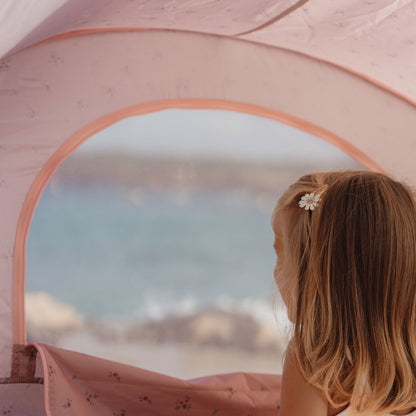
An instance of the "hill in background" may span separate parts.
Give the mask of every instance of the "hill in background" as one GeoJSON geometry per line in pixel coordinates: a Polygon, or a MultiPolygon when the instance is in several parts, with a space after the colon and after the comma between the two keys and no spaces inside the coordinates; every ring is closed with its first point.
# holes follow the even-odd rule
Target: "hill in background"
{"type": "Polygon", "coordinates": [[[317,164],[311,161],[301,164],[279,164],[239,161],[235,160],[185,159],[158,157],[141,157],[136,155],[103,153],[101,154],[84,154],[72,156],[63,163],[52,178],[51,185],[55,187],[66,184],[80,184],[84,185],[103,184],[115,186],[127,186],[157,189],[177,188],[189,190],[204,189],[241,189],[276,193],[281,191],[303,174],[316,171],[355,169],[364,168],[356,161],[330,161],[317,164]]]}

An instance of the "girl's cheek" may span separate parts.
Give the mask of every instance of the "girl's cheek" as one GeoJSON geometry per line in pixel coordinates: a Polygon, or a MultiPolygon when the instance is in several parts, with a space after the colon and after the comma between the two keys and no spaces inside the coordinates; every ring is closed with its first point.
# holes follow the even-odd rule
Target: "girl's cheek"
{"type": "Polygon", "coordinates": [[[275,281],[277,285],[282,299],[287,309],[288,316],[290,321],[293,322],[295,321],[295,309],[296,290],[295,277],[290,275],[288,272],[283,270],[278,261],[275,267],[274,274],[275,281]]]}
{"type": "MultiPolygon", "coordinates": [[[[277,286],[279,287],[279,267],[277,263],[276,264],[274,270],[274,279],[277,286]]],[[[279,289],[280,291],[280,288],[279,289]]]]}

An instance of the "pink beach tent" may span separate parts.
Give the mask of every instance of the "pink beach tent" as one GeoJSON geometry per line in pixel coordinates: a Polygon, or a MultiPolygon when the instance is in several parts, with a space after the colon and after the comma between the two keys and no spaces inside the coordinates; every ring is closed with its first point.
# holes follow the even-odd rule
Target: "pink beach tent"
{"type": "Polygon", "coordinates": [[[33,213],[40,195],[59,164],[93,134],[124,118],[170,108],[197,109],[218,109],[243,112],[280,121],[323,138],[374,170],[382,170],[416,184],[415,144],[416,118],[416,0],[257,0],[3,0],[0,9],[0,375],[0,415],[142,415],[186,414],[273,415],[278,406],[280,380],[278,376],[239,374],[209,377],[188,382],[45,345],[26,345],[24,307],[26,238],[33,213]]]}

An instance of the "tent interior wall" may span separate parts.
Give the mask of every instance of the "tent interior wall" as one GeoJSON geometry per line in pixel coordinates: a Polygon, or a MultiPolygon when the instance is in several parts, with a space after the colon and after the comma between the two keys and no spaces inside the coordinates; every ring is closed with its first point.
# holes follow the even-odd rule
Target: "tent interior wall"
{"type": "MultiPolygon", "coordinates": [[[[59,164],[93,134],[123,118],[169,108],[218,109],[243,112],[281,121],[327,140],[371,169],[385,171],[416,185],[416,169],[412,152],[416,122],[416,86],[412,77],[416,68],[416,26],[410,21],[416,17],[416,0],[399,2],[384,0],[380,2],[342,1],[335,5],[328,0],[302,1],[287,0],[237,1],[231,6],[225,1],[153,1],[41,0],[35,8],[29,0],[8,1],[0,12],[0,52],[0,207],[0,277],[0,376],[3,382],[0,388],[0,397],[9,397],[12,389],[18,398],[29,397],[20,404],[39,402],[39,414],[56,414],[71,407],[72,402],[49,404],[51,393],[73,388],[65,367],[56,385],[46,376],[65,363],[80,360],[80,356],[64,355],[49,346],[26,347],[24,306],[26,238],[36,204],[43,190],[59,164]],[[39,381],[48,379],[44,389],[39,381]],[[22,389],[28,380],[31,387],[22,389]]],[[[236,383],[250,395],[257,382],[245,383],[239,379],[236,383]]],[[[150,375],[141,372],[134,381],[141,383],[150,375]]],[[[279,385],[279,379],[268,380],[271,391],[279,385]]],[[[179,386],[181,392],[197,387],[188,383],[179,386]]],[[[159,386],[167,381],[152,375],[159,386]]],[[[198,386],[206,392],[210,382],[198,386]]],[[[89,377],[85,375],[83,387],[88,386],[89,377]]]]}

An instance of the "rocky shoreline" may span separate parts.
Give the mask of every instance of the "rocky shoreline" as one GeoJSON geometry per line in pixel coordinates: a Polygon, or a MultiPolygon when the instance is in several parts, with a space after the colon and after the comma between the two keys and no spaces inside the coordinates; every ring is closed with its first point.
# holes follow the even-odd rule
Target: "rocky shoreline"
{"type": "Polygon", "coordinates": [[[183,378],[189,378],[214,373],[238,371],[269,372],[280,371],[282,357],[288,340],[274,325],[262,322],[247,314],[211,309],[202,310],[186,315],[173,315],[157,320],[126,322],[109,322],[85,319],[70,306],[59,302],[43,292],[27,294],[26,304],[28,341],[45,343],[137,366],[183,378]],[[62,325],[56,325],[59,320],[62,325]]]}

